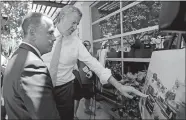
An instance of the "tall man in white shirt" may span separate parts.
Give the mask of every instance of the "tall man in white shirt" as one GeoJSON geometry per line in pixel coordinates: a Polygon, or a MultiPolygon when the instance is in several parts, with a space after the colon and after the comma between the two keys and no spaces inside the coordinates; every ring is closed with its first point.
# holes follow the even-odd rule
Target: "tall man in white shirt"
{"type": "Polygon", "coordinates": [[[91,70],[95,72],[98,77],[99,77],[102,84],[110,83],[116,88],[125,96],[130,98],[134,98],[132,96],[127,93],[131,92],[144,97],[148,97],[130,86],[125,86],[120,84],[112,75],[110,70],[106,68],[105,68],[93,57],[91,55],[87,50],[80,39],[72,35],[72,33],[76,30],[82,16],[82,15],[81,11],[77,8],[71,5],[67,5],[61,9],[60,13],[57,19],[57,26],[58,30],[63,37],[60,39],[56,41],[56,45],[52,51],[51,53],[44,57],[48,59],[44,61],[50,61],[50,71],[51,75],[53,78],[53,82],[55,86],[55,97],[57,104],[57,106],[61,119],[66,120],[73,120],[74,112],[74,107],[73,92],[74,94],[73,87],[73,81],[75,77],[72,72],[74,67],[76,64],[78,59],[86,64],[91,70]]]}

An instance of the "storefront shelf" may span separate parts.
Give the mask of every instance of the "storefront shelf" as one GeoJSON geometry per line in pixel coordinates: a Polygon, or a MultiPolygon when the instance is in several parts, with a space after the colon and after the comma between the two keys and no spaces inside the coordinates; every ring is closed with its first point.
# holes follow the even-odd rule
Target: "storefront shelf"
{"type": "Polygon", "coordinates": [[[123,61],[128,62],[150,62],[150,58],[124,58],[123,61]]]}
{"type": "Polygon", "coordinates": [[[113,61],[119,61],[132,62],[150,62],[150,58],[106,58],[106,60],[113,61]]]}

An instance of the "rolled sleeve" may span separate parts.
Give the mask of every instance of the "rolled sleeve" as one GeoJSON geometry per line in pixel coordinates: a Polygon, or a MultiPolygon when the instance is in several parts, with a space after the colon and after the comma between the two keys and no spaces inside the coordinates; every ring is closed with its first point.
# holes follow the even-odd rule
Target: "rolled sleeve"
{"type": "Polygon", "coordinates": [[[101,73],[99,77],[102,84],[107,84],[108,82],[109,77],[110,78],[112,74],[111,75],[111,70],[107,68],[105,68],[101,73]]]}
{"type": "Polygon", "coordinates": [[[103,67],[99,61],[98,63],[98,60],[92,56],[91,55],[87,50],[80,40],[76,40],[78,41],[78,58],[79,60],[84,62],[90,69],[90,70],[94,71],[97,76],[99,77],[100,81],[102,84],[106,84],[108,83],[108,79],[110,78],[112,74],[111,75],[111,70],[103,67]]]}

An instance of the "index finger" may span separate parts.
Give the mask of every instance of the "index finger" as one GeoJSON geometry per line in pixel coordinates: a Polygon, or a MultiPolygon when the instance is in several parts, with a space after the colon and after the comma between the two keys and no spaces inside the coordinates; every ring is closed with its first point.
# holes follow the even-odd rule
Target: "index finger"
{"type": "Polygon", "coordinates": [[[144,94],[143,93],[139,91],[134,88],[133,87],[131,92],[139,96],[144,97],[148,97],[148,95],[144,94]]]}

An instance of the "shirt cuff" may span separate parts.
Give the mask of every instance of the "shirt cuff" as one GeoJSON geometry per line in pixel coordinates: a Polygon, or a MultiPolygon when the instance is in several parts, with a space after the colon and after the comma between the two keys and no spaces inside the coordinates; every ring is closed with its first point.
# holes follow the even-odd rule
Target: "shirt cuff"
{"type": "Polygon", "coordinates": [[[103,84],[107,84],[108,82],[109,77],[110,78],[112,74],[111,75],[111,70],[107,68],[105,68],[101,73],[100,78],[100,82],[103,84]]]}

